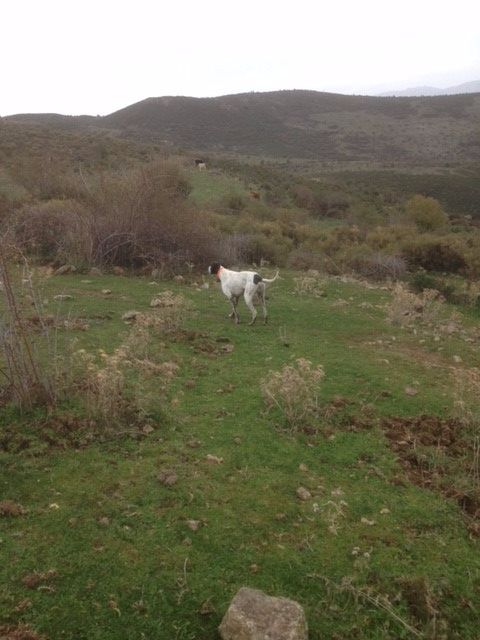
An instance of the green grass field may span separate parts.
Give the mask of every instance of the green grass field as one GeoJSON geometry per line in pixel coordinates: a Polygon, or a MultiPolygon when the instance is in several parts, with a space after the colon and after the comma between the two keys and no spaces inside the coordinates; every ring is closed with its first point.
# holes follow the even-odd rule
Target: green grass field
{"type": "MultiPolygon", "coordinates": [[[[306,609],[310,639],[478,638],[480,567],[479,540],[472,535],[471,521],[453,497],[413,482],[381,429],[382,417],[449,416],[453,409],[452,366],[456,355],[464,368],[478,367],[478,319],[465,313],[462,319],[464,330],[445,334],[430,328],[407,330],[387,323],[385,307],[391,292],[333,278],[325,283],[325,296],[294,295],[293,274],[284,274],[269,292],[270,325],[248,326],[245,306],[239,309],[243,323],[236,327],[227,319],[228,303],[212,282],[209,289],[171,282],[151,286],[147,278],[66,276],[48,278],[43,287],[49,313],[87,320],[87,331],[58,331],[58,345],[75,337],[79,348],[114,350],[129,329],[120,317],[127,310],[147,311],[154,293],[167,289],[183,294],[192,304],[187,321],[190,338],[157,339],[166,356],[181,366],[166,398],[155,392],[155,376],[148,381],[151,432],[133,437],[122,434],[73,447],[53,432],[47,441],[42,435],[49,422],[82,410],[70,399],[48,419],[40,410],[25,416],[5,406],[0,415],[0,501],[10,500],[24,508],[23,515],[0,515],[0,626],[24,623],[50,639],[101,640],[143,638],[207,640],[217,637],[216,630],[235,592],[243,585],[295,599],[306,609]],[[265,412],[260,389],[263,377],[302,356],[324,367],[326,376],[319,393],[325,410],[297,434],[285,429],[279,412],[265,412]],[[57,307],[51,298],[58,293],[70,293],[74,299],[57,307]],[[178,476],[175,483],[167,487],[158,476],[167,471],[178,476]],[[307,488],[312,498],[302,502],[295,493],[300,486],[307,488]],[[224,460],[211,463],[209,455],[224,460]]],[[[432,468],[442,465],[440,446],[426,450],[432,468]]],[[[475,475],[462,474],[466,482],[475,483],[475,475]]],[[[448,464],[461,464],[461,454],[448,464]]],[[[454,472],[444,481],[455,483],[454,472]]]]}

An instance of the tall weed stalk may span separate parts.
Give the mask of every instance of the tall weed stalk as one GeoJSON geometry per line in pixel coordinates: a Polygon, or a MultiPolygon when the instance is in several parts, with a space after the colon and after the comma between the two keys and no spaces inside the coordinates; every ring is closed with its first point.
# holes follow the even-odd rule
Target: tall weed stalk
{"type": "Polygon", "coordinates": [[[41,363],[35,350],[23,313],[13,286],[8,261],[14,252],[4,242],[0,242],[0,272],[1,292],[3,300],[4,312],[0,318],[0,347],[4,362],[0,364],[0,372],[6,382],[7,392],[22,409],[30,408],[37,403],[53,405],[55,401],[54,386],[45,366],[41,363]]]}

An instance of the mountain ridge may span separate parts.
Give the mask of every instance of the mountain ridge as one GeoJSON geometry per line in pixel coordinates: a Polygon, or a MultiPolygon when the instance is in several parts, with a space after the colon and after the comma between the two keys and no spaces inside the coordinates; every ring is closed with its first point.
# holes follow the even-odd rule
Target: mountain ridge
{"type": "Polygon", "coordinates": [[[207,98],[180,96],[150,97],[104,116],[64,116],[57,114],[21,114],[3,119],[8,122],[26,123],[77,131],[105,131],[118,136],[164,145],[168,147],[197,150],[203,153],[220,152],[278,158],[298,158],[328,162],[354,162],[401,163],[411,165],[458,163],[480,160],[480,93],[430,97],[397,97],[358,96],[303,90],[285,90],[269,92],[254,92],[207,98]]]}
{"type": "Polygon", "coordinates": [[[475,80],[444,88],[440,88],[432,86],[417,86],[408,88],[401,90],[393,90],[379,94],[379,97],[429,97],[447,95],[455,95],[467,93],[476,93],[480,92],[480,80],[475,80]]]}

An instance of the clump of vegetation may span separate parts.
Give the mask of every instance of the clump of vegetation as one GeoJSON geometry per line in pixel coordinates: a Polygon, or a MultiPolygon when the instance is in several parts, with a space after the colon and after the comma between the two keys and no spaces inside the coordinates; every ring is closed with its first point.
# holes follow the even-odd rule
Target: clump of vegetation
{"type": "Polygon", "coordinates": [[[421,232],[434,231],[447,226],[449,221],[448,216],[443,209],[439,201],[434,198],[417,194],[410,199],[406,204],[406,212],[409,219],[413,222],[421,232]]]}
{"type": "Polygon", "coordinates": [[[299,276],[294,278],[295,287],[294,292],[297,295],[310,295],[314,297],[321,297],[325,295],[325,289],[326,281],[317,270],[309,270],[306,275],[299,276]]]}
{"type": "Polygon", "coordinates": [[[179,372],[180,367],[177,362],[166,359],[163,354],[158,354],[152,347],[152,335],[164,334],[179,330],[183,326],[188,306],[183,297],[168,291],[158,295],[153,301],[163,301],[163,306],[156,304],[153,312],[136,314],[125,337],[119,346],[111,354],[102,349],[95,353],[80,349],[73,353],[71,386],[74,393],[78,394],[80,400],[85,406],[88,416],[96,419],[120,422],[124,418],[142,414],[147,411],[150,397],[148,391],[147,379],[155,377],[155,396],[164,396],[170,384],[179,372]]]}
{"type": "Polygon", "coordinates": [[[455,273],[459,273],[464,272],[467,268],[467,262],[463,254],[461,249],[454,246],[445,238],[440,239],[432,238],[427,238],[402,244],[402,254],[411,269],[423,269],[427,271],[455,273]]]}
{"type": "Polygon", "coordinates": [[[169,290],[166,290],[154,296],[149,305],[156,310],[154,313],[146,314],[140,314],[136,319],[137,326],[147,326],[152,328],[158,333],[173,333],[180,330],[183,326],[186,319],[187,315],[191,310],[191,305],[181,294],[176,294],[169,290]]]}
{"type": "Polygon", "coordinates": [[[187,204],[188,186],[178,166],[164,161],[121,172],[105,172],[95,176],[75,176],[70,179],[68,199],[62,198],[26,205],[13,220],[17,242],[27,253],[56,264],[72,263],[79,267],[141,267],[147,265],[182,265],[187,261],[209,260],[215,256],[218,239],[201,215],[191,210],[187,204]]]}
{"type": "MultiPolygon", "coordinates": [[[[56,398],[55,377],[51,369],[39,355],[30,332],[11,277],[8,262],[16,252],[5,242],[0,241],[0,289],[4,303],[4,313],[0,325],[0,353],[4,362],[0,362],[0,372],[6,382],[4,386],[6,396],[13,399],[20,408],[30,408],[36,404],[54,405],[56,398]]],[[[38,299],[32,296],[32,302],[36,306],[41,325],[48,337],[48,328],[43,321],[42,309],[38,299]]],[[[31,284],[28,268],[26,282],[31,284]]],[[[48,340],[46,346],[51,346],[48,340]]]]}
{"type": "Polygon", "coordinates": [[[412,292],[402,283],[396,283],[393,289],[391,301],[387,307],[387,318],[392,324],[406,327],[412,325],[419,320],[423,323],[431,323],[437,321],[444,305],[444,301],[438,291],[431,289],[425,289],[419,295],[412,292]]]}
{"type": "Polygon", "coordinates": [[[319,408],[319,397],[320,385],[326,374],[320,364],[314,367],[310,361],[304,358],[299,358],[294,365],[286,365],[279,371],[271,371],[267,377],[262,380],[261,385],[262,395],[267,409],[277,408],[281,413],[287,427],[293,431],[300,429],[307,421],[315,418],[319,408]]]}

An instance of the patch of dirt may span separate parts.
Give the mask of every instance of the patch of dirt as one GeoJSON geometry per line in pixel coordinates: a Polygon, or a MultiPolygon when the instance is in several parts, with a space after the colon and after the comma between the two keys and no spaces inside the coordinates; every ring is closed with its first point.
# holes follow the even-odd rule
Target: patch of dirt
{"type": "MultiPolygon", "coordinates": [[[[465,445],[462,435],[462,426],[459,420],[452,418],[445,419],[435,416],[422,415],[411,417],[390,417],[382,420],[382,427],[395,451],[402,452],[419,445],[430,446],[440,449],[455,457],[463,453],[465,445]]],[[[406,456],[401,456],[403,460],[406,456]]]]}
{"type": "Polygon", "coordinates": [[[22,624],[17,625],[19,626],[4,625],[0,625],[0,640],[47,640],[46,636],[39,634],[33,630],[30,626],[22,624]]]}
{"type": "MultiPolygon", "coordinates": [[[[58,577],[57,571],[51,568],[49,571],[43,572],[34,571],[33,573],[27,574],[23,577],[21,581],[24,586],[29,589],[36,589],[40,588],[58,577]]],[[[47,590],[55,590],[50,585],[47,590]]]]}
{"type": "Polygon", "coordinates": [[[17,424],[10,424],[0,432],[0,451],[17,454],[28,449],[29,455],[40,455],[51,449],[82,449],[95,442],[102,442],[116,437],[125,436],[140,439],[147,437],[154,429],[148,419],[138,420],[138,416],[132,414],[132,418],[129,422],[130,430],[119,433],[114,427],[110,427],[89,418],[80,417],[70,413],[63,413],[29,425],[33,430],[26,430],[17,424]]]}
{"type": "Polygon", "coordinates": [[[177,330],[169,334],[172,340],[179,342],[186,342],[191,344],[195,353],[200,353],[210,357],[216,357],[223,354],[230,353],[234,350],[234,345],[230,342],[229,338],[222,337],[214,338],[205,333],[195,331],[180,329],[177,330]]]}
{"type": "Polygon", "coordinates": [[[438,605],[432,590],[425,577],[421,576],[415,577],[403,577],[397,581],[400,587],[402,594],[406,601],[411,614],[419,621],[423,623],[427,623],[438,614],[438,605]]]}
{"type": "Polygon", "coordinates": [[[0,502],[0,517],[9,517],[7,516],[14,517],[24,515],[26,514],[26,510],[21,506],[23,505],[18,504],[11,500],[4,500],[0,502]]]}
{"type": "Polygon", "coordinates": [[[469,528],[473,534],[480,535],[480,492],[473,489],[467,493],[464,489],[455,486],[455,470],[459,475],[468,476],[472,465],[473,444],[465,438],[462,423],[457,419],[426,415],[410,417],[390,417],[382,419],[380,424],[392,449],[398,457],[400,463],[410,481],[417,485],[438,491],[444,496],[455,499],[464,512],[471,520],[469,528]],[[432,464],[432,457],[443,462],[432,464]]]}

